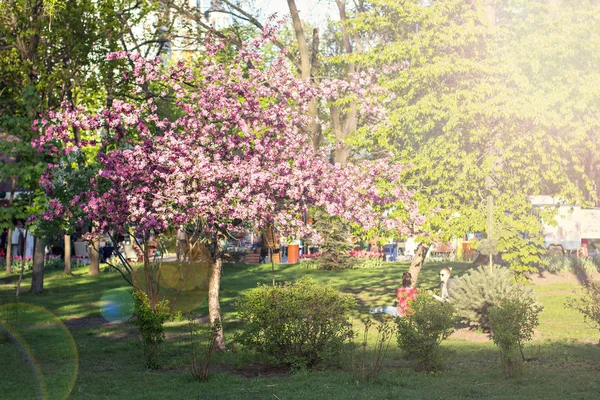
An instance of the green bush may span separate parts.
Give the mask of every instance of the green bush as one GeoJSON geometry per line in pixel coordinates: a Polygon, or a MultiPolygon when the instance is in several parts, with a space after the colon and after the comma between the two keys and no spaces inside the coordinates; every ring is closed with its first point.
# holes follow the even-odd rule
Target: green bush
{"type": "Polygon", "coordinates": [[[600,329],[600,281],[595,281],[593,280],[584,285],[583,293],[580,298],[569,298],[567,301],[567,306],[583,314],[585,322],[589,325],[594,328],[600,329]]]}
{"type": "Polygon", "coordinates": [[[553,274],[557,274],[566,271],[573,271],[573,265],[574,261],[571,257],[563,255],[551,255],[547,257],[548,263],[549,264],[545,266],[545,270],[553,274]]]}
{"type": "Polygon", "coordinates": [[[46,270],[64,270],[64,260],[59,257],[48,257],[45,259],[44,268],[46,270]]]}
{"type": "Polygon", "coordinates": [[[516,282],[514,273],[507,268],[495,266],[493,272],[486,266],[482,266],[455,280],[449,288],[450,295],[458,316],[470,323],[485,328],[489,328],[488,312],[491,307],[498,305],[501,301],[512,299],[535,303],[535,295],[532,287],[516,282]]]}
{"type": "Polygon", "coordinates": [[[577,260],[577,265],[579,269],[585,272],[585,273],[589,275],[593,273],[598,271],[598,265],[595,259],[591,257],[582,257],[577,260]]]}
{"type": "Polygon", "coordinates": [[[441,368],[442,359],[440,349],[441,342],[450,336],[453,331],[454,315],[454,308],[451,303],[438,301],[426,293],[421,293],[411,304],[412,313],[402,318],[396,318],[398,329],[397,334],[399,347],[409,359],[417,361],[418,369],[431,372],[441,368]]]}
{"type": "Polygon", "coordinates": [[[132,322],[139,327],[141,336],[143,349],[147,368],[156,370],[159,366],[158,359],[158,351],[159,345],[163,342],[165,337],[163,324],[169,319],[169,309],[167,301],[161,302],[154,309],[151,305],[147,294],[139,290],[134,292],[134,301],[135,317],[132,322]]]}
{"type": "Polygon", "coordinates": [[[354,268],[375,268],[380,267],[384,264],[382,258],[357,258],[353,267],[354,268]]]}
{"type": "Polygon", "coordinates": [[[501,301],[495,306],[489,309],[489,320],[494,343],[499,347],[504,371],[506,378],[517,376],[521,371],[521,361],[525,361],[522,348],[524,342],[532,340],[535,328],[539,325],[539,315],[544,307],[531,300],[533,299],[528,297],[521,299],[505,299],[501,301]]]}
{"type": "Polygon", "coordinates": [[[287,283],[283,285],[269,286],[263,285],[243,295],[236,303],[237,312],[243,323],[242,332],[236,336],[236,340],[246,348],[265,354],[276,364],[298,368],[311,367],[337,354],[351,330],[349,323],[349,311],[355,304],[354,297],[337,292],[330,285],[320,285],[310,279],[302,279],[294,283],[287,283]]]}

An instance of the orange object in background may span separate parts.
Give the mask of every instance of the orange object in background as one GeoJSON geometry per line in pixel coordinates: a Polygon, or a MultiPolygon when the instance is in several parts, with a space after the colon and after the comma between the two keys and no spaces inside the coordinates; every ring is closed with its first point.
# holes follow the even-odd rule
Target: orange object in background
{"type": "Polygon", "coordinates": [[[288,244],[287,251],[288,249],[288,264],[295,264],[299,262],[299,245],[297,244],[288,244]]]}

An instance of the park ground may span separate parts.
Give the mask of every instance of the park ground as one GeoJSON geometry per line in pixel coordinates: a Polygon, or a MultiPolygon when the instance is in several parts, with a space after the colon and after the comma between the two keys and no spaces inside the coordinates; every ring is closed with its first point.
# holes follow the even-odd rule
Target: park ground
{"type": "MultiPolygon", "coordinates": [[[[244,292],[260,283],[271,284],[273,277],[270,265],[229,264],[224,267],[221,296],[226,338],[230,344],[228,351],[214,355],[208,380],[204,384],[193,380],[189,374],[190,350],[187,320],[167,322],[166,339],[161,351],[161,369],[149,372],[144,366],[136,327],[130,323],[108,323],[98,310],[101,298],[108,290],[127,286],[118,273],[105,273],[95,277],[88,276],[86,268],[76,269],[71,277],[59,271],[47,272],[44,293],[36,296],[28,293],[29,276],[25,276],[20,302],[31,304],[28,329],[23,328],[19,347],[8,341],[0,344],[0,399],[32,399],[40,396],[51,399],[173,399],[478,399],[600,399],[600,332],[585,324],[581,315],[563,305],[580,287],[580,281],[572,274],[533,276],[531,281],[540,301],[545,307],[534,340],[525,347],[525,355],[529,360],[520,378],[506,380],[501,370],[498,351],[485,333],[465,327],[460,328],[442,345],[447,356],[446,367],[441,371],[430,375],[414,371],[392,340],[382,373],[373,382],[357,383],[343,360],[331,363],[319,370],[291,372],[268,367],[260,357],[243,352],[232,343],[233,335],[238,328],[233,302],[244,292]]],[[[308,270],[301,265],[276,265],[275,276],[276,281],[290,281],[308,275],[356,297],[357,306],[353,313],[356,328],[371,306],[391,304],[402,273],[409,265],[388,263],[381,267],[341,271],[308,270]]],[[[201,332],[206,332],[206,294],[191,289],[182,296],[181,306],[201,322],[201,332]]],[[[453,265],[453,275],[459,276],[472,267],[467,264],[425,264],[418,286],[427,290],[437,285],[437,273],[442,266],[453,265]]],[[[0,297],[13,296],[16,277],[0,273],[0,297]]]]}

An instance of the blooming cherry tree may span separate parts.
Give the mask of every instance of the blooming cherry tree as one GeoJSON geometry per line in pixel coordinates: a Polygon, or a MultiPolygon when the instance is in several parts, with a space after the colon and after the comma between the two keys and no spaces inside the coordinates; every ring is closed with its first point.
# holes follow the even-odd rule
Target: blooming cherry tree
{"type": "MultiPolygon", "coordinates": [[[[80,108],[48,114],[34,124],[43,134],[34,144],[39,150],[60,158],[88,147],[100,148],[96,159],[99,167],[87,187],[70,199],[53,199],[44,218],[62,218],[66,215],[82,215],[93,221],[99,231],[132,230],[139,237],[148,238],[151,233],[158,234],[173,226],[200,221],[210,244],[212,267],[209,291],[209,307],[211,323],[220,318],[218,297],[222,256],[218,243],[231,230],[242,224],[258,229],[272,227],[286,235],[309,236],[318,242],[318,235],[302,219],[310,205],[368,229],[382,229],[405,233],[421,220],[411,199],[412,193],[399,182],[403,167],[384,160],[343,165],[329,163],[326,151],[316,151],[299,129],[309,123],[306,113],[308,100],[321,95],[319,90],[296,78],[289,68],[283,54],[272,60],[263,60],[259,48],[274,32],[269,27],[262,37],[243,47],[231,63],[222,64],[217,56],[220,44],[207,46],[207,53],[194,69],[180,63],[164,71],[160,59],[148,60],[138,55],[121,52],[110,55],[112,59],[129,58],[134,68],[126,78],[134,82],[132,95],[143,95],[145,99],[139,102],[114,101],[111,107],[93,115],[80,108]],[[160,110],[156,103],[174,99],[169,118],[160,110]],[[84,132],[89,141],[75,143],[72,129],[84,132]],[[410,216],[411,224],[405,224],[406,216],[410,216]],[[385,212],[392,209],[402,213],[385,212]]],[[[53,177],[57,163],[49,165],[42,182],[51,198],[53,193],[53,177]]],[[[145,265],[148,280],[152,280],[148,256],[145,252],[145,265]]],[[[223,345],[222,332],[217,346],[223,345]]],[[[148,293],[152,300],[158,293],[148,293]]]]}

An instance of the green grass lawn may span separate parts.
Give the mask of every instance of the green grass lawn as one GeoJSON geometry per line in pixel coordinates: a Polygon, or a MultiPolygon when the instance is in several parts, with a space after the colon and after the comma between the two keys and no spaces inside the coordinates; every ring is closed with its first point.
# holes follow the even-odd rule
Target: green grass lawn
{"type": "MultiPolygon", "coordinates": [[[[30,277],[26,276],[20,301],[30,304],[22,317],[26,322],[13,338],[0,344],[0,399],[61,398],[85,399],[330,399],[438,399],[487,398],[544,399],[600,399],[600,349],[597,345],[600,333],[584,324],[580,315],[564,307],[565,300],[577,287],[576,283],[562,282],[534,286],[545,308],[535,340],[526,347],[526,355],[532,358],[520,379],[505,380],[500,369],[498,351],[483,333],[462,330],[443,343],[448,358],[446,370],[430,375],[416,373],[402,356],[393,340],[381,377],[371,383],[356,384],[342,362],[334,363],[319,371],[288,373],[267,368],[259,357],[234,350],[215,355],[210,377],[206,384],[193,381],[187,372],[190,359],[186,322],[171,322],[166,325],[167,339],[161,350],[162,369],[148,372],[144,367],[135,326],[129,323],[107,324],[98,309],[102,295],[111,289],[128,287],[120,276],[112,272],[89,278],[85,269],[77,269],[71,277],[54,270],[46,275],[44,294],[35,296],[27,293],[30,277]]],[[[308,275],[356,297],[355,319],[366,316],[372,306],[391,304],[407,264],[388,264],[378,268],[334,272],[304,269],[301,265],[276,267],[275,276],[276,281],[289,281],[308,275]]],[[[222,307],[226,337],[230,339],[238,328],[233,305],[239,295],[261,283],[271,283],[273,276],[270,265],[225,265],[222,283],[222,307]]],[[[182,295],[181,307],[198,315],[206,315],[206,292],[191,290],[182,295]]],[[[427,264],[419,280],[419,286],[427,289],[437,286],[439,268],[451,264],[427,264]]],[[[0,273],[0,297],[14,296],[15,277],[0,273]]],[[[464,273],[469,265],[452,263],[454,276],[464,273]]]]}

